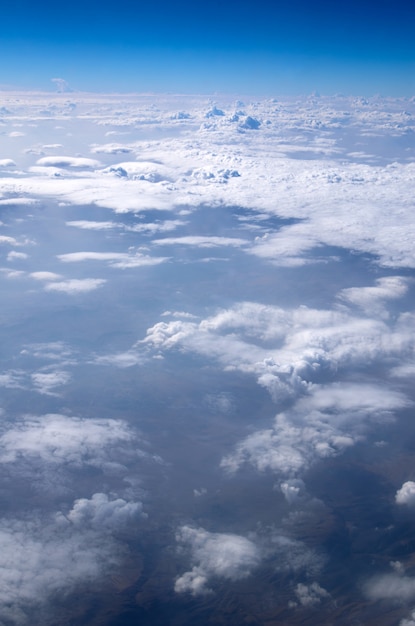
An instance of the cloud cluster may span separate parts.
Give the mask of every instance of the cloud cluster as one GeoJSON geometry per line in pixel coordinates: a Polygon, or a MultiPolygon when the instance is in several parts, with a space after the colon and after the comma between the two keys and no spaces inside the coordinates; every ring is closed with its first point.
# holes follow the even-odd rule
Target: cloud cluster
{"type": "MultiPolygon", "coordinates": [[[[403,354],[413,359],[414,344],[411,325],[406,314],[389,326],[379,317],[356,316],[351,310],[319,310],[302,307],[293,310],[247,302],[238,304],[201,321],[191,321],[187,318],[158,323],[148,330],[147,337],[135,346],[138,354],[146,347],[157,353],[176,350],[193,352],[218,361],[227,371],[233,369],[254,374],[259,384],[267,389],[277,403],[290,400],[291,410],[278,414],[271,428],[255,432],[238,445],[235,452],[223,459],[222,467],[234,472],[245,462],[251,463],[259,470],[271,469],[292,478],[308,468],[316,460],[336,455],[362,439],[373,424],[392,421],[395,412],[410,405],[410,401],[390,384],[346,382],[341,379],[351,372],[366,368],[372,363],[401,363],[403,354]],[[327,378],[335,381],[323,383],[327,378]]],[[[374,288],[377,302],[388,299],[392,290],[404,282],[393,280],[374,288]]]]}
{"type": "MultiPolygon", "coordinates": [[[[410,116],[403,115],[399,102],[385,101],[373,103],[364,111],[350,99],[334,98],[314,101],[308,99],[280,106],[268,100],[244,106],[242,111],[229,101],[222,107],[209,107],[209,111],[222,111],[223,115],[212,114],[206,119],[206,102],[191,98],[186,101],[193,111],[185,114],[144,106],[133,108],[127,101],[119,112],[104,114],[89,103],[89,118],[92,123],[127,127],[129,133],[139,119],[149,129],[152,124],[169,131],[163,139],[145,139],[107,144],[90,144],[89,153],[103,155],[103,163],[84,155],[42,156],[32,168],[30,176],[21,175],[18,181],[11,176],[4,181],[3,194],[12,200],[17,196],[43,199],[52,198],[75,204],[93,204],[120,212],[154,209],[176,210],[185,206],[194,209],[200,206],[246,207],[255,212],[294,220],[279,229],[268,229],[244,250],[249,253],[283,266],[294,266],[315,261],[323,246],[335,246],[374,255],[380,264],[389,267],[414,267],[412,210],[413,206],[414,164],[408,151],[384,165],[385,156],[344,148],[342,124],[366,137],[403,137],[412,129],[410,116]],[[114,163],[112,156],[125,153],[131,154],[131,160],[114,163]]],[[[28,111],[28,101],[14,105],[28,111]]],[[[11,166],[12,159],[3,159],[3,166],[11,166]]]]}
{"type": "Polygon", "coordinates": [[[205,594],[211,592],[208,582],[217,578],[233,581],[248,576],[253,569],[258,566],[260,559],[260,551],[254,543],[246,538],[235,534],[211,533],[202,528],[195,528],[188,526],[182,526],[177,533],[177,540],[180,545],[190,549],[192,568],[176,579],[175,588],[176,593],[188,592],[194,595],[205,594]]]}
{"type": "Polygon", "coordinates": [[[96,586],[122,562],[126,548],[123,538],[124,529],[134,527],[145,515],[142,502],[133,495],[134,489],[126,489],[122,480],[128,476],[127,464],[145,456],[138,447],[140,443],[136,433],[125,423],[120,420],[72,417],[60,415],[27,416],[13,422],[3,420],[0,438],[0,473],[8,479],[4,481],[4,493],[16,503],[25,498],[24,512],[19,508],[0,517],[0,621],[23,624],[30,623],[33,613],[57,594],[62,597],[87,583],[96,586]],[[37,492],[37,484],[41,485],[41,498],[35,497],[36,504],[31,504],[32,494],[37,492]],[[69,502],[58,511],[54,507],[56,500],[69,502]],[[86,481],[79,482],[79,477],[88,473],[88,468],[94,470],[86,481]],[[80,491],[86,495],[68,501],[68,496],[80,491]],[[23,484],[30,487],[29,493],[18,494],[23,484]],[[111,478],[113,490],[109,494],[107,482],[111,478]],[[120,495],[113,489],[119,489],[124,493],[120,495]]]}
{"type": "Polygon", "coordinates": [[[79,466],[88,465],[102,468],[111,467],[111,459],[115,457],[123,445],[134,440],[134,434],[122,420],[73,417],[57,414],[39,416],[28,416],[9,424],[3,424],[0,439],[0,464],[13,463],[20,464],[24,461],[39,461],[50,464],[64,464],[68,466],[79,466]]]}

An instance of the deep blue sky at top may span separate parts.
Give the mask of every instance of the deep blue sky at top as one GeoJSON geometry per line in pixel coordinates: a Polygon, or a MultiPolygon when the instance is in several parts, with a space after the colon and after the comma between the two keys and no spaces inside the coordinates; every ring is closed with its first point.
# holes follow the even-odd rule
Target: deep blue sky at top
{"type": "Polygon", "coordinates": [[[192,2],[185,0],[143,2],[139,0],[88,0],[56,1],[10,0],[2,5],[0,27],[0,85],[33,88],[54,89],[51,79],[57,77],[65,78],[73,89],[97,91],[166,91],[200,93],[225,92],[246,94],[269,95],[310,92],[399,95],[415,96],[415,3],[389,0],[347,0],[343,2],[323,0],[255,0],[192,2]]]}

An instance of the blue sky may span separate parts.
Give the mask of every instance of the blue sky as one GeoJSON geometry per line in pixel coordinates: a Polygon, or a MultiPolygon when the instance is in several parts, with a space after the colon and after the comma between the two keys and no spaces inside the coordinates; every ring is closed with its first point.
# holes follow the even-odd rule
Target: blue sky
{"type": "Polygon", "coordinates": [[[360,94],[415,95],[415,6],[387,0],[339,3],[321,0],[315,1],[274,2],[256,1],[194,3],[184,0],[149,4],[127,0],[122,3],[75,0],[67,4],[44,0],[40,5],[26,0],[16,0],[2,8],[2,22],[0,26],[0,50],[3,60],[0,73],[0,85],[53,89],[52,77],[63,77],[75,89],[90,90],[215,92],[224,91],[263,95],[286,93],[307,93],[315,90],[325,93],[343,92],[360,94]]]}

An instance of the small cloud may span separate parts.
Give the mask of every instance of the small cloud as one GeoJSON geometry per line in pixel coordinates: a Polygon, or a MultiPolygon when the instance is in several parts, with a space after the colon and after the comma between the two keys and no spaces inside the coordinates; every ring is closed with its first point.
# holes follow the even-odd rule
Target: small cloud
{"type": "Polygon", "coordinates": [[[47,284],[44,288],[47,291],[54,291],[66,293],[70,295],[73,295],[81,293],[86,293],[94,290],[102,286],[107,281],[104,279],[96,279],[89,278],[85,279],[71,279],[59,282],[52,282],[47,284]]]}
{"type": "Polygon", "coordinates": [[[260,557],[259,550],[253,542],[241,536],[233,534],[211,533],[201,528],[193,528],[189,526],[182,526],[177,534],[177,540],[181,545],[190,548],[193,568],[178,578],[175,583],[175,591],[179,593],[188,592],[194,595],[211,593],[211,589],[207,586],[210,579],[216,577],[234,581],[248,576],[253,568],[259,564],[260,557]]]}
{"type": "Polygon", "coordinates": [[[406,481],[402,486],[397,492],[395,498],[396,503],[401,505],[405,504],[411,507],[415,507],[415,482],[411,481],[406,481]]]}
{"type": "Polygon", "coordinates": [[[76,526],[89,526],[93,528],[104,528],[114,530],[125,525],[142,514],[142,502],[128,502],[121,498],[110,499],[105,493],[94,493],[91,499],[83,498],[76,500],[72,508],[65,518],[76,526]]]}
{"type": "Polygon", "coordinates": [[[392,602],[404,602],[409,601],[415,598],[415,577],[402,576],[400,573],[394,573],[372,578],[365,586],[365,592],[368,598],[373,601],[384,600],[388,600],[392,602]]]}
{"type": "Polygon", "coordinates": [[[330,597],[330,594],[316,582],[311,583],[313,584],[307,585],[301,583],[296,586],[295,592],[298,600],[302,606],[307,607],[314,607],[320,604],[322,599],[330,597]]]}
{"type": "Polygon", "coordinates": [[[28,256],[26,253],[14,251],[12,251],[8,253],[7,257],[7,261],[22,260],[24,260],[28,258],[28,256]]]}
{"type": "Polygon", "coordinates": [[[62,78],[52,78],[51,80],[55,85],[56,89],[58,93],[69,93],[73,91],[66,80],[62,78]]]}
{"type": "Polygon", "coordinates": [[[32,380],[35,390],[42,394],[47,395],[56,395],[54,391],[56,387],[62,386],[66,384],[70,381],[71,377],[69,373],[65,371],[56,371],[52,372],[37,372],[31,375],[32,380]]]}

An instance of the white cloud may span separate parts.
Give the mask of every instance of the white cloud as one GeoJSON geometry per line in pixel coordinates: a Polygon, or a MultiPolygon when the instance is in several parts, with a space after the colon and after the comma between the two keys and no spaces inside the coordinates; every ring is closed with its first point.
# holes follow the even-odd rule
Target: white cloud
{"type": "MultiPolygon", "coordinates": [[[[271,470],[285,476],[294,477],[308,469],[317,460],[335,456],[362,439],[372,423],[380,422],[391,419],[392,412],[408,405],[408,401],[404,395],[378,386],[351,384],[344,383],[321,386],[313,386],[305,397],[300,398],[291,410],[277,415],[273,427],[255,432],[238,444],[234,453],[227,456],[221,462],[222,467],[228,471],[235,472],[245,463],[251,464],[259,471],[271,470]]],[[[289,499],[296,495],[291,482],[284,484],[283,491],[289,499]]]]}
{"type": "Polygon", "coordinates": [[[182,237],[172,237],[154,240],[152,243],[156,245],[185,245],[203,248],[209,248],[223,246],[241,247],[248,244],[247,240],[239,238],[235,238],[212,236],[184,236],[182,237]]]}
{"type": "Polygon", "coordinates": [[[3,423],[0,439],[0,464],[30,462],[38,462],[56,465],[64,464],[75,467],[85,465],[89,465],[103,468],[109,467],[119,452],[120,446],[124,447],[137,438],[134,433],[122,420],[72,417],[56,414],[49,414],[42,416],[28,416],[11,424],[3,423]]]}
{"type": "Polygon", "coordinates": [[[47,281],[45,282],[58,280],[63,277],[62,276],[56,273],[48,271],[36,271],[38,272],[33,272],[29,274],[30,277],[36,280],[43,281],[47,281]]]}
{"type": "Polygon", "coordinates": [[[396,493],[395,498],[396,503],[401,505],[405,504],[411,507],[415,506],[415,482],[411,481],[406,481],[402,486],[396,493]]]}
{"type": "Polygon", "coordinates": [[[35,390],[42,394],[49,395],[56,395],[55,389],[67,384],[71,379],[69,372],[56,370],[52,372],[44,372],[44,371],[33,373],[31,376],[35,390]]]}
{"type": "Polygon", "coordinates": [[[291,479],[281,483],[280,488],[285,498],[289,504],[294,504],[304,499],[305,491],[305,486],[304,482],[300,479],[291,479]]]}
{"type": "Polygon", "coordinates": [[[96,583],[106,572],[111,571],[119,561],[120,546],[115,543],[103,541],[99,534],[92,531],[73,531],[58,525],[49,519],[38,519],[34,515],[31,521],[4,518],[0,520],[0,620],[6,623],[22,624],[33,623],[36,607],[45,603],[49,597],[57,593],[63,596],[81,585],[96,583]]]}
{"type": "Polygon", "coordinates": [[[111,230],[120,226],[115,222],[105,221],[97,221],[79,220],[76,221],[72,221],[66,222],[67,225],[78,228],[88,230],[111,230]]]}
{"type": "Polygon", "coordinates": [[[296,586],[295,591],[298,600],[302,606],[307,607],[313,607],[318,606],[321,602],[321,600],[330,597],[330,594],[316,582],[307,585],[300,583],[296,586]]]}
{"type": "Polygon", "coordinates": [[[0,386],[11,389],[15,388],[24,388],[25,374],[24,370],[11,370],[0,374],[0,386]]]}
{"type": "Polygon", "coordinates": [[[156,265],[164,262],[169,259],[166,257],[153,257],[142,254],[136,251],[129,253],[97,252],[91,252],[86,251],[82,252],[69,253],[58,255],[58,259],[65,263],[71,263],[89,261],[108,261],[110,266],[123,269],[145,266],[156,265]]]}
{"type": "Polygon", "coordinates": [[[91,499],[83,498],[76,500],[72,508],[65,517],[76,526],[84,526],[101,529],[118,529],[141,516],[143,507],[141,502],[128,502],[122,498],[116,498],[110,499],[106,493],[94,493],[91,499]]]}
{"type": "Polygon", "coordinates": [[[246,577],[260,562],[260,551],[253,542],[239,535],[220,533],[211,533],[201,528],[193,528],[189,526],[182,526],[177,533],[177,540],[181,545],[190,549],[191,555],[192,569],[186,572],[175,581],[175,591],[179,593],[188,592],[194,595],[208,593],[212,590],[207,586],[212,578],[223,578],[231,581],[246,577]]]}
{"type": "Polygon", "coordinates": [[[91,153],[100,154],[100,153],[105,154],[127,154],[135,151],[133,148],[123,144],[110,143],[108,144],[93,146],[91,149],[91,153]]]}
{"type": "Polygon", "coordinates": [[[373,601],[384,600],[399,602],[406,602],[415,598],[415,578],[406,576],[403,576],[396,573],[392,573],[376,577],[368,581],[365,587],[365,592],[368,598],[373,601]]]}
{"type": "MultiPolygon", "coordinates": [[[[3,235],[0,235],[0,244],[19,245],[16,239],[12,237],[3,235]]],[[[0,199],[0,203],[1,205],[1,201],[0,199]]]]}
{"type": "Polygon", "coordinates": [[[100,166],[100,162],[96,160],[88,158],[82,157],[60,156],[46,156],[48,157],[43,157],[37,161],[37,165],[45,167],[54,167],[63,168],[67,167],[76,168],[96,168],[100,166]]]}
{"type": "MultiPolygon", "coordinates": [[[[328,245],[375,255],[378,263],[390,267],[415,267],[413,245],[413,206],[414,164],[410,162],[410,155],[386,166],[379,163],[383,155],[348,149],[339,139],[339,107],[344,109],[349,127],[358,128],[363,136],[403,136],[410,127],[410,117],[397,114],[397,101],[383,100],[380,109],[371,104],[365,113],[349,99],[330,98],[313,102],[305,99],[294,106],[279,107],[267,100],[255,102],[232,115],[205,117],[206,100],[197,98],[181,99],[186,112],[185,129],[178,125],[180,114],[170,100],[171,110],[141,106],[138,98],[135,109],[124,100],[121,111],[103,110],[95,105],[104,101],[97,97],[93,111],[91,101],[85,100],[81,103],[89,109],[89,117],[99,125],[113,125],[131,132],[131,127],[142,123],[148,129],[166,129],[163,139],[144,139],[126,144],[92,144],[92,151],[104,156],[130,151],[140,160],[107,165],[84,157],[67,156],[43,157],[32,175],[6,180],[5,193],[48,198],[52,197],[76,204],[92,203],[121,212],[153,208],[171,210],[184,207],[212,206],[245,207],[270,216],[297,220],[277,232],[270,230],[266,239],[259,239],[245,250],[273,262],[285,265],[300,265],[313,259],[316,248],[328,245]],[[61,176],[47,178],[42,170],[64,167],[61,176]],[[255,120],[263,120],[256,132],[241,132],[241,125],[255,126],[255,120]]],[[[18,108],[34,105],[27,101],[18,108]]]]}
{"type": "Polygon", "coordinates": [[[21,260],[25,260],[29,257],[28,256],[26,253],[14,251],[12,251],[8,253],[7,257],[7,261],[21,260]]]}
{"type": "Polygon", "coordinates": [[[70,295],[73,295],[81,293],[86,293],[94,290],[100,287],[107,282],[105,279],[97,279],[87,278],[85,279],[70,279],[63,281],[55,282],[51,282],[45,285],[44,289],[47,291],[54,291],[66,293],[70,295]]]}
{"type": "Polygon", "coordinates": [[[408,279],[398,276],[390,276],[376,280],[376,286],[372,287],[349,288],[342,290],[339,294],[339,298],[348,303],[353,304],[361,308],[369,315],[380,315],[388,318],[388,312],[385,310],[384,301],[400,298],[405,295],[408,289],[408,279]]]}

